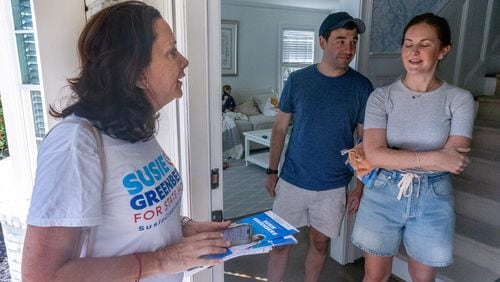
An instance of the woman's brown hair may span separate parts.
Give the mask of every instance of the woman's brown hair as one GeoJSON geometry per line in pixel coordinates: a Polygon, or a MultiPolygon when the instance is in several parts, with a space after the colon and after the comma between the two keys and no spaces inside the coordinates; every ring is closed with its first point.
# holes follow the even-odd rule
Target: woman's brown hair
{"type": "Polygon", "coordinates": [[[452,46],[451,39],[451,33],[449,25],[446,19],[442,17],[436,15],[432,13],[425,13],[416,16],[411,19],[405,27],[403,32],[403,36],[401,40],[401,45],[405,44],[404,43],[406,33],[409,28],[416,24],[425,23],[434,27],[437,33],[438,37],[441,42],[441,46],[452,46]]]}
{"type": "Polygon", "coordinates": [[[51,106],[50,112],[53,117],[65,117],[72,114],[88,119],[97,127],[111,137],[133,142],[150,140],[155,134],[158,116],[143,90],[136,85],[151,60],[152,46],[156,36],[153,27],[154,21],[161,18],[160,13],[154,8],[138,1],[130,1],[117,4],[102,10],[92,17],[83,30],[78,41],[78,47],[81,66],[80,73],[76,77],[68,79],[69,84],[73,92],[73,103],[59,112],[51,106]]]}

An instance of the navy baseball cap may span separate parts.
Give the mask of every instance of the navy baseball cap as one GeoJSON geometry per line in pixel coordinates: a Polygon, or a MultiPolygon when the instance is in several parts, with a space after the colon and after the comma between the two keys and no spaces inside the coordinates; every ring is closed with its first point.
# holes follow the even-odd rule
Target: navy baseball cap
{"type": "Polygon", "coordinates": [[[320,27],[319,32],[319,36],[322,36],[328,31],[344,27],[346,23],[351,22],[355,24],[358,33],[360,34],[364,33],[365,29],[365,25],[362,20],[358,19],[359,18],[354,18],[345,12],[336,12],[338,13],[333,13],[326,17],[320,27]]]}

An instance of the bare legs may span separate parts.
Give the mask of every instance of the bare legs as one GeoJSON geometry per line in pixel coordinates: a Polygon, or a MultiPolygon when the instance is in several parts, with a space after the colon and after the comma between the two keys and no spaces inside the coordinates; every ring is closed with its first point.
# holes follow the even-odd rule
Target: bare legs
{"type": "MultiPolygon", "coordinates": [[[[365,274],[363,282],[370,282],[387,281],[391,275],[392,269],[392,265],[393,257],[385,257],[377,256],[365,253],[365,274]]],[[[408,269],[413,282],[428,282],[435,281],[436,268],[425,265],[416,261],[409,256],[408,269]]]]}
{"type": "Polygon", "coordinates": [[[326,236],[311,226],[309,235],[310,239],[310,246],[307,255],[305,265],[305,277],[304,281],[309,282],[313,282],[318,281],[321,272],[325,261],[329,246],[330,238],[326,236]]]}
{"type": "Polygon", "coordinates": [[[391,274],[392,270],[392,263],[393,257],[384,257],[372,255],[365,252],[364,255],[365,260],[364,265],[365,272],[363,282],[370,282],[387,281],[391,274]]]}
{"type": "MultiPolygon", "coordinates": [[[[311,226],[309,234],[310,244],[307,254],[305,264],[305,282],[313,282],[318,280],[320,274],[324,264],[328,250],[330,239],[326,236],[311,226]]],[[[269,282],[280,282],[283,278],[287,267],[291,246],[282,246],[278,247],[274,247],[271,252],[269,258],[267,278],[269,282]]]]}
{"type": "Polygon", "coordinates": [[[428,282],[435,281],[436,272],[437,272],[436,268],[425,265],[418,262],[414,260],[410,257],[409,260],[409,271],[413,282],[428,282]]]}
{"type": "Polygon", "coordinates": [[[279,282],[283,279],[286,269],[288,263],[289,255],[291,249],[290,245],[283,246],[273,247],[272,251],[270,252],[268,265],[267,276],[269,282],[279,282]]]}

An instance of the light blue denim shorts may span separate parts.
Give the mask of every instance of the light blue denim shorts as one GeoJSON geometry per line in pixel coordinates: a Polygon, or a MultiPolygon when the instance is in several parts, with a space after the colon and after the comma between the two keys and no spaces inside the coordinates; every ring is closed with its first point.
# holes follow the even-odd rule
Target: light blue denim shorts
{"type": "Polygon", "coordinates": [[[402,239],[409,256],[422,264],[434,267],[443,267],[449,265],[453,262],[453,243],[455,219],[453,193],[450,174],[446,172],[427,174],[420,174],[410,180],[407,193],[398,200],[399,189],[398,184],[405,174],[404,172],[381,169],[372,187],[365,187],[357,215],[352,237],[353,244],[368,253],[378,256],[394,256],[397,252],[402,239]]]}

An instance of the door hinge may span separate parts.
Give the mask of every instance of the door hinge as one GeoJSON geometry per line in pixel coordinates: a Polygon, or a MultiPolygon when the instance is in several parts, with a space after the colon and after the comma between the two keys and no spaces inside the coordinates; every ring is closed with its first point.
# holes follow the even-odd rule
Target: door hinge
{"type": "Polygon", "coordinates": [[[216,211],[212,211],[211,216],[211,220],[215,222],[222,222],[223,220],[223,211],[221,210],[214,210],[216,211]]]}
{"type": "Polygon", "coordinates": [[[211,170],[211,186],[210,184],[211,189],[215,189],[219,187],[219,169],[217,168],[211,170]]]}

